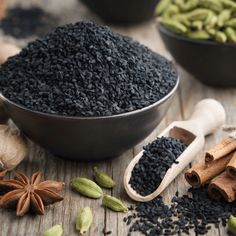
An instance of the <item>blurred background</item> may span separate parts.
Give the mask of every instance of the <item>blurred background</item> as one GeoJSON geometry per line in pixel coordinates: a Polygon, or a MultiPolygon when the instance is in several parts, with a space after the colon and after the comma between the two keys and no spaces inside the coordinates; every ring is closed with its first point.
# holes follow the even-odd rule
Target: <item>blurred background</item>
{"type": "Polygon", "coordinates": [[[31,40],[44,34],[57,26],[82,20],[90,20],[111,26],[113,30],[132,37],[156,51],[164,54],[163,45],[152,43],[156,41],[160,42],[158,39],[159,36],[156,29],[156,24],[153,16],[158,0],[152,0],[148,1],[144,0],[133,0],[129,1],[123,0],[116,1],[102,0],[69,0],[65,1],[61,0],[43,0],[39,1],[35,0],[6,0],[7,9],[6,14],[7,14],[0,24],[0,36],[2,40],[14,43],[21,47],[26,45],[31,40]]]}

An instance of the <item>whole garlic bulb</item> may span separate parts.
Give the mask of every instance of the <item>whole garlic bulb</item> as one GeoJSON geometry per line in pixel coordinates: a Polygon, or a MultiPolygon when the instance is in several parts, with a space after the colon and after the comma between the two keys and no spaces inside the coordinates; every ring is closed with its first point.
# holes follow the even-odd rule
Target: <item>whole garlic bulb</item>
{"type": "Polygon", "coordinates": [[[7,170],[11,170],[15,168],[26,156],[28,152],[28,148],[26,139],[22,136],[20,132],[17,128],[13,128],[7,125],[0,125],[0,169],[7,170]]]}

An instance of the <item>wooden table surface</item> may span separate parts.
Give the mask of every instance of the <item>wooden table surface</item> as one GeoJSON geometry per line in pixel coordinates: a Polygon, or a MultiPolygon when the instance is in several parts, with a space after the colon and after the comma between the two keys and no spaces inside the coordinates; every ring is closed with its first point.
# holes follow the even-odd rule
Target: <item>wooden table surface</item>
{"type": "MultiPolygon", "coordinates": [[[[42,171],[47,179],[52,179],[65,182],[66,186],[63,192],[64,201],[48,207],[44,216],[27,215],[23,217],[16,217],[14,211],[0,210],[0,236],[10,236],[41,235],[48,228],[58,223],[62,223],[64,230],[64,234],[69,236],[78,235],[75,230],[75,219],[80,208],[87,205],[93,208],[94,216],[94,221],[90,230],[87,235],[93,236],[102,235],[103,227],[107,230],[112,230],[112,236],[127,236],[128,228],[123,222],[124,213],[115,213],[105,209],[101,205],[101,200],[91,200],[83,197],[72,191],[69,185],[71,179],[77,176],[92,177],[92,166],[96,165],[115,179],[117,186],[111,191],[107,190],[106,193],[121,198],[129,205],[131,202],[124,190],[122,181],[125,168],[135,155],[141,150],[142,146],[153,140],[168,124],[175,120],[187,119],[191,113],[194,105],[200,100],[206,98],[215,98],[223,104],[227,113],[227,123],[232,124],[236,123],[236,89],[215,89],[203,85],[196,80],[190,75],[178,67],[181,80],[180,85],[171,107],[163,120],[153,133],[142,142],[122,155],[112,160],[96,163],[85,163],[70,161],[65,161],[56,157],[31,142],[29,156],[16,168],[30,175],[36,171],[42,171]]],[[[80,3],[75,0],[49,0],[33,1],[25,0],[23,4],[37,4],[60,16],[61,24],[69,22],[74,22],[83,19],[91,19],[102,22],[90,12],[80,3]]],[[[165,49],[156,30],[155,22],[151,21],[136,26],[128,27],[117,27],[111,26],[114,30],[134,38],[161,54],[170,58],[169,54],[165,49]]],[[[166,190],[163,194],[165,201],[169,202],[173,195],[177,190],[181,193],[185,193],[188,188],[182,173],[166,190]]],[[[225,134],[222,130],[217,130],[214,135],[207,137],[205,149],[206,149],[221,139],[225,134]]],[[[207,235],[226,235],[226,230],[223,228],[210,230],[207,235]]],[[[17,41],[0,33],[0,38],[15,42],[21,46],[25,45],[28,40],[23,40],[17,41]]],[[[9,6],[16,4],[24,1],[16,0],[9,0],[9,6]]],[[[202,158],[204,149],[195,159],[202,158]]]]}

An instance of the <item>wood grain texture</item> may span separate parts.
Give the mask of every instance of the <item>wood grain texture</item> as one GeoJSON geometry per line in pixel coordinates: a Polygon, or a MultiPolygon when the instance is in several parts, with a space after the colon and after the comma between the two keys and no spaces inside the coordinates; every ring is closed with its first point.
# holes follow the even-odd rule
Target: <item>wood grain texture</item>
{"type": "MultiPolygon", "coordinates": [[[[125,193],[123,186],[123,176],[125,168],[133,157],[141,150],[142,146],[153,140],[168,124],[175,120],[180,120],[188,118],[192,111],[193,107],[199,100],[209,97],[219,100],[225,107],[227,114],[227,121],[229,124],[236,123],[236,89],[223,90],[210,88],[201,84],[184,71],[178,67],[181,79],[181,83],[174,100],[167,114],[159,126],[142,142],[119,157],[112,160],[95,163],[83,163],[71,161],[65,161],[53,156],[33,143],[29,143],[30,149],[30,153],[26,160],[16,168],[30,175],[35,171],[42,171],[47,179],[53,179],[65,182],[66,186],[63,192],[65,199],[61,202],[47,208],[46,212],[44,216],[27,215],[21,218],[15,216],[15,212],[0,209],[0,236],[26,236],[42,235],[42,232],[53,225],[58,223],[62,223],[65,236],[73,236],[78,234],[75,230],[74,222],[79,209],[87,205],[93,208],[94,216],[94,221],[90,230],[87,235],[94,236],[102,236],[103,227],[107,230],[112,230],[112,236],[124,236],[128,234],[128,229],[123,222],[123,218],[126,214],[112,212],[106,209],[101,206],[101,200],[91,200],[83,197],[71,190],[70,185],[70,180],[77,176],[92,177],[92,166],[95,165],[109,174],[115,179],[117,186],[112,190],[104,190],[104,192],[118,197],[124,200],[129,206],[132,202],[125,193]]],[[[60,24],[77,21],[83,19],[90,19],[102,22],[80,3],[75,0],[43,0],[39,1],[35,0],[8,0],[9,7],[20,3],[26,5],[37,4],[59,16],[60,16],[60,24]]],[[[115,31],[131,36],[156,51],[169,58],[169,54],[165,49],[156,30],[156,26],[154,22],[150,21],[139,25],[125,28],[112,26],[115,31]]],[[[180,194],[186,193],[188,186],[181,173],[163,193],[164,200],[168,203],[177,189],[180,194]]],[[[213,135],[207,137],[205,149],[207,149],[222,138],[226,134],[219,130],[213,135]]],[[[4,35],[0,32],[0,38],[11,42],[15,42],[18,46],[23,46],[32,39],[15,41],[15,39],[4,35]]],[[[226,230],[223,228],[210,230],[207,235],[226,235],[226,230]]],[[[196,161],[203,157],[203,151],[196,157],[196,161]]],[[[196,235],[193,231],[190,235],[196,235]]]]}

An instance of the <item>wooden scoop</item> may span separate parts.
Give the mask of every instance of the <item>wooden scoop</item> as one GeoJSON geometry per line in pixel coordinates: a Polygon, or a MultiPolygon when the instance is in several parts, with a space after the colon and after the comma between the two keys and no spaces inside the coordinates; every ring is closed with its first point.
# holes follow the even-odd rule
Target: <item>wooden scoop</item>
{"type": "Polygon", "coordinates": [[[215,129],[224,124],[226,118],[225,111],[223,107],[220,103],[215,100],[211,99],[204,99],[198,103],[195,107],[194,111],[190,119],[185,121],[176,121],[170,124],[158,137],[166,136],[180,139],[188,146],[183,153],[177,158],[178,164],[173,164],[171,168],[167,171],[165,176],[157,189],[152,193],[148,195],[144,196],[140,195],[133,189],[129,183],[132,171],[135,165],[139,160],[142,157],[143,151],[136,155],[130,163],[126,169],[124,176],[124,186],[127,193],[131,198],[137,201],[150,201],[156,197],[175,179],[177,175],[181,173],[184,169],[194,158],[204,146],[205,140],[205,136],[212,133],[215,129]]]}

